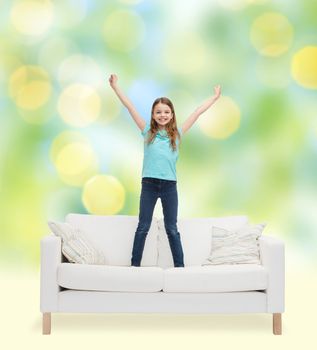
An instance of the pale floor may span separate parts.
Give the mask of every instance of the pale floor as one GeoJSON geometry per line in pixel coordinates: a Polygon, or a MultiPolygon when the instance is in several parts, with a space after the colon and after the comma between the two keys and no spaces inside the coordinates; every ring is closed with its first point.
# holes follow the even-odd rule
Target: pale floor
{"type": "Polygon", "coordinates": [[[52,335],[42,335],[41,323],[42,315],[39,310],[39,271],[1,269],[1,295],[0,304],[1,316],[0,321],[1,349],[23,349],[27,346],[33,349],[55,349],[65,344],[65,348],[82,349],[93,346],[97,348],[120,349],[241,349],[317,349],[316,337],[317,293],[317,268],[309,265],[300,263],[296,259],[286,267],[286,309],[282,317],[282,335],[273,335],[272,330],[272,314],[266,314],[195,315],[153,314],[52,314],[52,335]]]}

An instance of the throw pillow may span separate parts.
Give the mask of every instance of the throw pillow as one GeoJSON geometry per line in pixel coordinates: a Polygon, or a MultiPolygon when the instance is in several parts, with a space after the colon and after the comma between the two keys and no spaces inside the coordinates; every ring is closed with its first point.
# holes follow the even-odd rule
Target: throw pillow
{"type": "Polygon", "coordinates": [[[48,224],[53,233],[57,236],[61,237],[62,241],[62,251],[65,256],[70,262],[82,264],[92,264],[101,265],[106,263],[105,257],[102,252],[95,248],[91,242],[86,238],[84,233],[82,230],[67,223],[63,223],[54,221],[48,221],[48,224]]]}
{"type": "Polygon", "coordinates": [[[231,264],[261,264],[260,259],[259,238],[267,223],[262,223],[251,226],[249,223],[236,230],[229,230],[215,226],[212,226],[212,236],[211,251],[210,255],[202,265],[231,264]]]}

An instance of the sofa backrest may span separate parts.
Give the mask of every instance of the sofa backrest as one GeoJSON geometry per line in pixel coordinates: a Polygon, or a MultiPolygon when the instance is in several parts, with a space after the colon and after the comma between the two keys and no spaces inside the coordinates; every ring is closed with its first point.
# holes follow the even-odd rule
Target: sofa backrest
{"type": "MultiPolygon", "coordinates": [[[[138,224],[138,216],[118,215],[113,215],[105,216],[86,214],[79,214],[71,213],[66,216],[65,221],[70,224],[82,229],[84,233],[96,248],[99,248],[105,255],[107,265],[130,266],[131,262],[132,252],[134,237],[138,224]]],[[[141,266],[157,266],[157,237],[158,233],[157,218],[153,217],[150,229],[146,239],[141,264],[141,266]]]]}
{"type": "MultiPolygon", "coordinates": [[[[179,218],[177,224],[179,234],[180,233],[184,256],[184,266],[198,266],[202,264],[210,254],[212,242],[212,225],[227,229],[235,229],[240,227],[248,222],[248,216],[230,216],[226,217],[215,217],[179,218]]],[[[165,229],[164,220],[163,218],[158,220],[159,235],[158,236],[158,266],[165,268],[174,267],[173,260],[169,243],[165,229]]]]}

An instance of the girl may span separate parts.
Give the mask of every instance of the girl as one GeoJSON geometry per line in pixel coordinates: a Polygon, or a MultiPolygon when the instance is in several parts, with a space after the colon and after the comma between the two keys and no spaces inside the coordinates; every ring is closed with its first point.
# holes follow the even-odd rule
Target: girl
{"type": "Polygon", "coordinates": [[[139,114],[130,100],[126,97],[117,84],[118,79],[116,75],[112,74],[109,79],[110,85],[120,100],[127,109],[141,131],[144,138],[144,155],[142,173],[142,186],[139,210],[139,222],[135,234],[132,253],[131,266],[140,266],[146,238],[151,225],[153,212],[157,200],[160,196],[162,205],[164,217],[164,224],[171,250],[175,267],[184,267],[183,251],[180,236],[177,227],[177,221],[178,201],[176,171],[176,162],[178,158],[178,146],[181,138],[189,129],[203,112],[207,110],[220,96],[221,90],[219,85],[214,87],[214,95],[194,111],[184,123],[180,130],[177,126],[176,117],[173,104],[167,97],[162,97],[158,98],[153,102],[150,122],[146,122],[139,114]]]}

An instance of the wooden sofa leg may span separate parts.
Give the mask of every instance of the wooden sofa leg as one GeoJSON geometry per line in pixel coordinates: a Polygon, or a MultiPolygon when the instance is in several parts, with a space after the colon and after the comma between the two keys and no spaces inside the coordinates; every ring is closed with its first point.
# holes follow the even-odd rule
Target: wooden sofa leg
{"type": "Polygon", "coordinates": [[[43,335],[52,333],[51,332],[51,313],[43,313],[42,326],[42,333],[43,335]]]}
{"type": "Polygon", "coordinates": [[[282,320],[281,313],[273,313],[273,333],[276,335],[281,335],[282,333],[282,320]]]}

